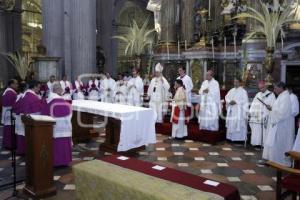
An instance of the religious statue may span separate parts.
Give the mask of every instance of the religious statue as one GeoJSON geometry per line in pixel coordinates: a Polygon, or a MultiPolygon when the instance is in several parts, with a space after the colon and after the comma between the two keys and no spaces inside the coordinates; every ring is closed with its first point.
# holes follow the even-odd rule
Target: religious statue
{"type": "Polygon", "coordinates": [[[194,38],[195,42],[198,42],[200,40],[202,29],[201,31],[201,26],[203,21],[203,17],[201,17],[200,13],[198,11],[203,9],[207,9],[208,0],[197,0],[195,1],[194,10],[194,22],[195,20],[194,27],[194,38]]]}
{"type": "Polygon", "coordinates": [[[154,14],[154,22],[156,31],[158,34],[158,39],[160,39],[161,33],[161,0],[149,0],[147,7],[147,10],[152,11],[154,14]]]}

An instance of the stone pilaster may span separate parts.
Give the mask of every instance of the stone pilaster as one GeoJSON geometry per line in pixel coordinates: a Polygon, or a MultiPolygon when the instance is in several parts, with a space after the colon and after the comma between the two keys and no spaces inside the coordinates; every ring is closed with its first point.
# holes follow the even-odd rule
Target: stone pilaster
{"type": "Polygon", "coordinates": [[[188,44],[190,44],[193,42],[194,24],[194,8],[195,0],[182,0],[181,5],[181,25],[182,41],[187,41],[188,44]]]}
{"type": "Polygon", "coordinates": [[[84,0],[73,0],[71,6],[71,34],[72,32],[71,41],[71,46],[72,68],[72,76],[73,78],[79,75],[87,73],[96,73],[96,0],[82,1],[84,0]]]}

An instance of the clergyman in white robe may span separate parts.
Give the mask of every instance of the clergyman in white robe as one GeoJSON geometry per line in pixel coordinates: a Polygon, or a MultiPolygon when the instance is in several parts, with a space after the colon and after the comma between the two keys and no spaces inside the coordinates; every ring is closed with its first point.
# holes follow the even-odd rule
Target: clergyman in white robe
{"type": "MultiPolygon", "coordinates": [[[[290,95],[292,110],[292,114],[294,122],[294,124],[295,124],[295,120],[299,113],[299,101],[297,96],[291,91],[289,91],[290,95]]],[[[295,125],[293,130],[295,133],[295,125]]]]}
{"type": "Polygon", "coordinates": [[[279,83],[279,87],[277,86],[275,86],[275,92],[279,95],[271,108],[269,119],[266,139],[263,152],[263,158],[283,165],[290,166],[291,162],[289,158],[285,156],[285,153],[292,150],[294,141],[295,134],[293,131],[294,123],[292,114],[291,109],[291,102],[288,90],[284,90],[284,84],[279,83]],[[276,92],[280,86],[280,88],[284,91],[280,92],[276,92]]]}
{"type": "MultiPolygon", "coordinates": [[[[134,77],[130,79],[127,84],[128,91],[127,102],[129,105],[136,106],[142,106],[142,96],[144,93],[144,86],[143,81],[138,74],[132,76],[134,77]]],[[[136,71],[135,73],[137,73],[136,71]]]]}
{"type": "Polygon", "coordinates": [[[116,84],[115,80],[110,77],[110,75],[107,75],[107,78],[103,80],[101,87],[103,92],[103,94],[101,100],[102,102],[113,103],[114,101],[115,92],[116,88],[116,84]]]}
{"type": "Polygon", "coordinates": [[[227,132],[226,137],[228,140],[235,141],[245,141],[247,136],[247,124],[248,100],[248,95],[246,90],[241,86],[233,88],[229,91],[225,98],[227,109],[226,124],[227,132]]]}
{"type": "Polygon", "coordinates": [[[157,118],[156,117],[156,122],[160,123],[163,122],[163,113],[165,113],[167,108],[166,102],[168,97],[168,92],[170,88],[170,86],[168,82],[162,75],[163,67],[158,63],[155,68],[155,70],[156,76],[152,79],[148,88],[148,92],[147,93],[148,97],[150,97],[149,107],[153,109],[156,114],[157,118]]]}
{"type": "Polygon", "coordinates": [[[263,101],[266,104],[272,107],[276,99],[274,93],[273,93],[266,89],[266,87],[265,83],[261,82],[260,82],[258,87],[262,87],[262,91],[258,92],[253,100],[249,111],[250,117],[249,126],[250,124],[251,132],[251,142],[252,146],[263,145],[266,137],[266,133],[270,111],[267,108],[263,103],[259,101],[259,99],[263,101]]]}
{"type": "MultiPolygon", "coordinates": [[[[114,102],[118,104],[123,104],[125,105],[127,101],[127,87],[126,82],[122,79],[124,78],[120,77],[118,81],[116,83],[115,97],[114,102]]],[[[120,76],[122,75],[118,75],[120,76]]]]}
{"type": "Polygon", "coordinates": [[[298,124],[299,125],[298,130],[297,136],[293,147],[293,151],[295,151],[300,152],[300,120],[298,124]]]}
{"type": "Polygon", "coordinates": [[[207,80],[205,80],[202,84],[199,92],[200,96],[200,109],[198,119],[200,131],[201,130],[219,131],[219,122],[220,100],[220,89],[219,84],[212,76],[212,71],[208,71],[207,74],[207,80]]]}

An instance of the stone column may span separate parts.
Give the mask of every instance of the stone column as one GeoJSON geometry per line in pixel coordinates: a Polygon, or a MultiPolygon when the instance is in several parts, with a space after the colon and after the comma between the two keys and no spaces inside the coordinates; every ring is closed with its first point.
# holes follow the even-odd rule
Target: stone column
{"type": "Polygon", "coordinates": [[[164,0],[162,1],[161,12],[161,42],[166,42],[173,43],[177,42],[176,31],[176,26],[175,22],[176,18],[176,0],[164,0]]]}
{"type": "MultiPolygon", "coordinates": [[[[7,52],[7,48],[6,25],[6,13],[2,12],[0,12],[0,52],[7,52]]],[[[6,83],[8,79],[8,75],[7,77],[8,71],[8,64],[4,57],[1,54],[0,59],[0,71],[1,69],[0,81],[2,81],[4,85],[6,83]]]]}
{"type": "MultiPolygon", "coordinates": [[[[42,39],[43,43],[47,50],[47,56],[60,57],[61,57],[61,59],[59,63],[58,70],[58,71],[61,76],[63,72],[64,74],[64,1],[60,0],[42,0],[42,4],[43,26],[43,35],[42,39]]],[[[67,12],[66,15],[68,14],[67,12]]]]}
{"type": "Polygon", "coordinates": [[[66,74],[70,80],[72,77],[72,70],[71,47],[71,15],[70,17],[71,11],[71,1],[69,0],[64,0],[64,19],[63,17],[64,23],[64,30],[63,34],[64,38],[64,44],[63,42],[64,47],[63,51],[64,58],[63,56],[64,66],[64,74],[66,74]]]}
{"type": "Polygon", "coordinates": [[[181,19],[181,24],[182,42],[187,41],[188,46],[189,45],[193,42],[194,24],[194,10],[195,0],[182,0],[181,5],[181,12],[182,10],[181,19]]]}
{"type": "Polygon", "coordinates": [[[79,75],[87,73],[96,73],[96,0],[82,1],[84,0],[73,0],[71,6],[71,34],[72,32],[71,41],[72,73],[73,78],[79,75]]]}

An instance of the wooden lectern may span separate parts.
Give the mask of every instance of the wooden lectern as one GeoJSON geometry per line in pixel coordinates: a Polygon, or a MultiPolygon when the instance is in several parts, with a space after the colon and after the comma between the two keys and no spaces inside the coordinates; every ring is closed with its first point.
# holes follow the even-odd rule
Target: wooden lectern
{"type": "Polygon", "coordinates": [[[56,189],[54,185],[53,174],[53,125],[55,124],[55,120],[53,118],[44,116],[36,115],[30,115],[28,116],[22,116],[22,120],[25,126],[26,144],[26,184],[24,188],[24,192],[29,195],[36,199],[52,196],[56,194],[56,189]]]}

